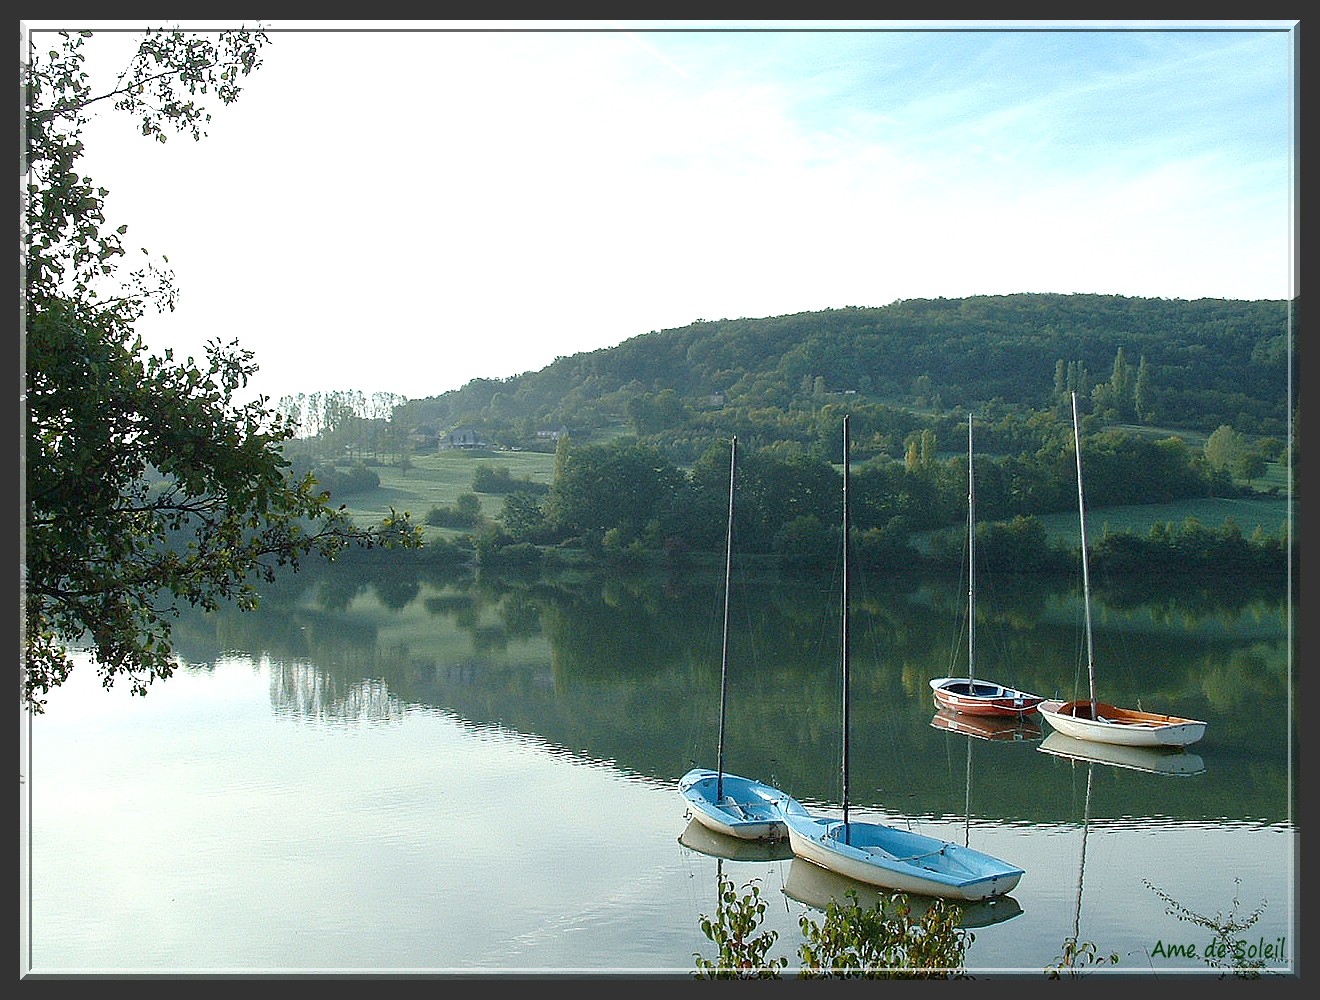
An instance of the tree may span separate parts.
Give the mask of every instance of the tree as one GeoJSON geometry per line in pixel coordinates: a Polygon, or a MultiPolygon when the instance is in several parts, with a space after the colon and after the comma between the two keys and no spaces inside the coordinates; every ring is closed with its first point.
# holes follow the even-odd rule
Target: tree
{"type": "Polygon", "coordinates": [[[1265,473],[1268,464],[1265,456],[1257,449],[1244,449],[1238,456],[1232,468],[1233,473],[1250,484],[1265,473]]]}
{"type": "Polygon", "coordinates": [[[528,492],[513,492],[505,497],[501,520],[505,530],[514,541],[526,541],[535,543],[541,541],[546,528],[546,515],[541,498],[528,492]]]}
{"type": "Polygon", "coordinates": [[[294,434],[294,425],[262,397],[240,406],[233,398],[257,370],[252,353],[214,339],[207,345],[204,365],[151,354],[132,328],[148,307],[173,309],[173,276],[149,261],[124,279],[119,270],[126,227],[105,230],[104,190],[78,171],[89,110],[101,100],[140,118],[142,135],[164,142],[167,128],[201,138],[210,115],[196,100],[211,94],[227,105],[238,99],[240,80],[259,67],[264,33],[242,29],[206,39],[176,31],[149,32],[110,92],[94,95],[83,68],[83,45],[92,33],[59,33],[59,42],[24,65],[27,187],[24,220],[25,387],[26,391],[22,699],[36,713],[74,667],[70,648],[86,643],[106,689],[122,678],[136,695],[174,672],[170,622],[184,604],[213,609],[228,598],[249,609],[258,603],[256,585],[310,555],[332,558],[347,545],[420,545],[420,531],[393,511],[378,527],[361,530],[309,475],[293,478],[281,445],[294,434]]]}
{"type": "Polygon", "coordinates": [[[618,529],[619,535],[629,540],[638,537],[646,524],[654,518],[660,521],[662,537],[673,533],[671,523],[688,505],[690,486],[687,476],[652,447],[631,443],[588,444],[567,452],[565,462],[557,471],[547,505],[547,512],[551,528],[565,536],[586,535],[601,537],[611,529],[618,529]]]}
{"type": "Polygon", "coordinates": [[[1240,434],[1229,425],[1220,425],[1207,439],[1203,447],[1203,452],[1208,465],[1213,469],[1232,472],[1246,448],[1245,442],[1240,434]]]}
{"type": "Polygon", "coordinates": [[[915,379],[913,384],[914,404],[919,407],[924,407],[928,404],[933,388],[933,382],[931,378],[928,374],[922,374],[915,379]]]}
{"type": "Polygon", "coordinates": [[[1056,361],[1053,383],[1053,390],[1052,399],[1055,406],[1061,406],[1068,398],[1067,369],[1062,358],[1056,361]]]}
{"type": "Polygon", "coordinates": [[[774,537],[773,546],[782,566],[791,573],[816,572],[832,567],[839,547],[838,531],[827,527],[815,514],[807,514],[795,518],[782,526],[774,537]]]}
{"type": "Polygon", "coordinates": [[[937,441],[934,431],[928,428],[909,434],[905,456],[905,466],[908,472],[917,472],[929,469],[936,459],[937,441]]]}
{"type": "MultiPolygon", "coordinates": [[[[1090,377],[1084,362],[1080,361],[1068,362],[1066,383],[1069,392],[1076,392],[1080,399],[1089,397],[1091,392],[1090,377]]],[[[1066,394],[1062,401],[1065,411],[1068,406],[1068,397],[1066,394]]]]}
{"type": "Polygon", "coordinates": [[[1142,355],[1140,359],[1133,389],[1133,405],[1138,420],[1148,424],[1154,422],[1155,416],[1152,391],[1150,384],[1150,372],[1146,357],[1142,355]]]}
{"type": "Polygon", "coordinates": [[[1134,378],[1130,364],[1126,359],[1123,346],[1119,346],[1115,359],[1109,386],[1110,404],[1117,413],[1118,419],[1127,419],[1131,413],[1134,378]]]}

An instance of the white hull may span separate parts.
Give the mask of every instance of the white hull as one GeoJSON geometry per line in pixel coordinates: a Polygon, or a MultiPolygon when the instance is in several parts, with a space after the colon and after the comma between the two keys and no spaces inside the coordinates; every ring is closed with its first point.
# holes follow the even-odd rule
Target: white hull
{"type": "Polygon", "coordinates": [[[1047,701],[1038,705],[1038,711],[1054,729],[1066,736],[1085,741],[1134,747],[1182,747],[1197,742],[1205,733],[1206,723],[1202,721],[1124,710],[1121,717],[1107,718],[1102,707],[1099,720],[1076,716],[1060,710],[1065,704],[1055,701],[1047,701]]]}
{"type": "MultiPolygon", "coordinates": [[[[936,901],[935,897],[929,897],[918,894],[904,894],[904,904],[900,909],[890,897],[890,890],[849,878],[798,857],[793,857],[783,889],[786,896],[822,912],[826,911],[831,903],[846,907],[851,901],[850,893],[856,895],[856,904],[869,911],[879,904],[888,918],[901,916],[905,910],[914,918],[921,918],[936,901]]],[[[956,900],[949,901],[956,909],[958,926],[967,929],[984,927],[1010,920],[1022,914],[1022,907],[1012,896],[1002,895],[978,901],[956,900]]]]}
{"type": "Polygon", "coordinates": [[[680,779],[679,791],[693,819],[708,829],[723,836],[752,841],[778,840],[788,835],[783,817],[785,806],[791,799],[786,793],[751,779],[726,773],[722,777],[722,790],[717,787],[718,773],[710,769],[694,768],[680,779]],[[722,798],[716,800],[717,789],[723,792],[722,798]]]}
{"type": "Polygon", "coordinates": [[[974,849],[876,823],[849,821],[849,843],[842,839],[843,821],[810,815],[799,806],[786,812],[789,841],[795,856],[834,873],[893,892],[976,902],[1006,894],[1016,887],[1024,871],[974,849]]]}

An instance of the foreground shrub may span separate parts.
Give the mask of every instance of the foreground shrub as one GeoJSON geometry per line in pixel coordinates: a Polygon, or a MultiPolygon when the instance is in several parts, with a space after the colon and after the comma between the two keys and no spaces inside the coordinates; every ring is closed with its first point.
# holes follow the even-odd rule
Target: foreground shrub
{"type": "MultiPolygon", "coordinates": [[[[868,910],[860,905],[855,891],[847,892],[848,902],[830,901],[820,925],[808,915],[799,920],[806,941],[799,946],[800,978],[901,978],[924,979],[966,978],[964,966],[965,953],[975,936],[958,926],[960,913],[956,906],[937,899],[917,917],[904,894],[885,894],[868,910]]],[[[718,958],[712,962],[696,954],[697,974],[706,978],[779,978],[779,970],[787,967],[788,959],[767,957],[778,936],[773,930],[756,932],[767,908],[757,885],[747,882],[743,896],[721,874],[718,911],[714,919],[702,915],[701,928],[706,937],[719,946],[718,958]]]]}

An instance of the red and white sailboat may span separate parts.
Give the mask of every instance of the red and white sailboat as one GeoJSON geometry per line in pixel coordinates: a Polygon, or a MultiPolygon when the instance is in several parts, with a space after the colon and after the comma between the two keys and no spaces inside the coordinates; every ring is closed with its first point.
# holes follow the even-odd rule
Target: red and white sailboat
{"type": "Polygon", "coordinates": [[[972,432],[972,417],[969,413],[968,422],[968,669],[966,677],[936,677],[929,682],[938,708],[955,713],[978,716],[1023,718],[1035,712],[1043,697],[1000,684],[975,678],[975,513],[972,432]]]}

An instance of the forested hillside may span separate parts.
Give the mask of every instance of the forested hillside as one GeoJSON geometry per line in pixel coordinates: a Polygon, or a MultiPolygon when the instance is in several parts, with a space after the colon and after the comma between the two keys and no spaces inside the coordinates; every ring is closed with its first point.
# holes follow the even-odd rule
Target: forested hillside
{"type": "Polygon", "coordinates": [[[1056,407],[1068,388],[1077,388],[1103,420],[1210,432],[1224,424],[1245,435],[1287,436],[1288,311],[1286,301],[1179,300],[1093,295],[1019,294],[958,299],[902,300],[882,308],[852,307],[768,318],[707,321],[633,337],[612,348],[562,357],[542,370],[496,379],[475,380],[457,390],[397,408],[394,419],[407,426],[429,425],[443,434],[460,425],[472,426],[492,445],[534,446],[538,429],[565,427],[579,441],[619,424],[642,438],[653,438],[678,460],[691,461],[708,443],[740,427],[762,446],[776,439],[809,441],[815,432],[803,417],[831,398],[898,407],[930,416],[991,408],[1027,411],[1056,407]]]}
{"type": "MultiPolygon", "coordinates": [[[[373,488],[380,480],[368,465],[408,468],[424,454],[459,448],[474,457],[553,449],[553,481],[539,485],[491,475],[425,515],[426,524],[463,536],[482,565],[538,560],[566,547],[609,558],[679,557],[687,551],[717,551],[722,538],[731,437],[740,443],[739,538],[746,551],[772,555],[796,571],[827,566],[836,553],[843,414],[850,415],[855,527],[862,561],[889,567],[956,563],[966,509],[968,416],[975,424],[977,511],[984,554],[1023,572],[1071,571],[1069,557],[1049,544],[1040,518],[1076,509],[1072,398],[1078,397],[1091,506],[1176,505],[1216,497],[1245,499],[1292,483],[1299,461],[1296,395],[1288,392],[1289,362],[1297,373],[1296,317],[1285,302],[1140,299],[1106,296],[1022,295],[899,302],[883,308],[849,308],[762,319],[707,321],[635,337],[616,347],[562,358],[544,369],[500,380],[479,380],[437,397],[395,405],[391,419],[355,417],[345,396],[323,396],[316,436],[289,443],[295,470],[312,472],[336,498],[373,488]],[[487,517],[480,495],[503,498],[499,515],[487,517]]],[[[1283,563],[1283,535],[1245,537],[1236,525],[1206,526],[1161,522],[1149,537],[1099,540],[1095,559],[1132,577],[1175,566],[1189,578],[1269,579],[1283,563]]]]}

